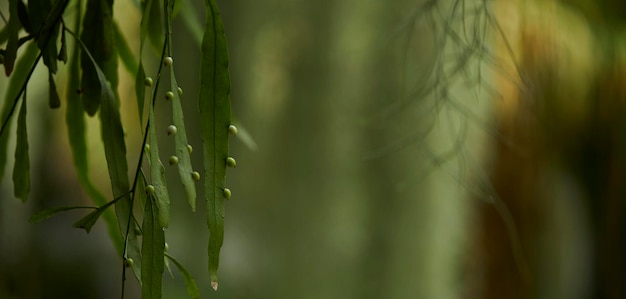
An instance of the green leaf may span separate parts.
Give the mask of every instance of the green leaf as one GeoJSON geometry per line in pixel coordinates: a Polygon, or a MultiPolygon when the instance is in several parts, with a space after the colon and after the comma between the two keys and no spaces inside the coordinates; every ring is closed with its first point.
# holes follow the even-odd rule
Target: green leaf
{"type": "Polygon", "coordinates": [[[180,271],[183,276],[187,290],[188,293],[191,298],[194,299],[200,298],[199,293],[199,289],[193,277],[187,269],[177,260],[174,257],[167,253],[165,253],[165,256],[174,263],[178,270],[180,271]]]}
{"type": "Polygon", "coordinates": [[[98,209],[98,207],[84,206],[72,206],[68,207],[60,207],[43,210],[38,212],[34,214],[29,218],[29,223],[33,224],[46,220],[68,210],[81,209],[98,209]]]}
{"type": "Polygon", "coordinates": [[[164,41],[164,33],[162,24],[163,16],[162,5],[158,5],[164,0],[147,0],[145,9],[148,10],[149,16],[147,21],[148,31],[147,30],[148,39],[155,50],[160,50],[163,45],[164,41]]]}
{"type": "Polygon", "coordinates": [[[19,0],[17,4],[18,5],[17,10],[19,19],[22,26],[27,32],[31,34],[35,34],[35,32],[33,32],[27,7],[26,6],[21,0],[19,0]]]}
{"type": "MultiPolygon", "coordinates": [[[[89,177],[88,157],[85,133],[85,116],[82,105],[80,95],[77,91],[80,89],[79,43],[75,42],[73,48],[73,54],[69,62],[68,69],[67,90],[66,94],[67,98],[66,121],[70,146],[72,151],[74,165],[80,183],[91,199],[97,206],[101,206],[107,203],[107,200],[98,189],[94,186],[89,177]]],[[[117,220],[112,210],[107,210],[102,216],[105,222],[110,237],[119,255],[122,256],[124,243],[118,227],[117,220]]],[[[82,13],[76,13],[75,25],[77,30],[81,23],[82,13]]]]}
{"type": "Polygon", "coordinates": [[[154,196],[148,196],[145,208],[143,224],[143,230],[142,251],[141,249],[142,259],[141,276],[142,298],[145,299],[161,298],[162,276],[164,269],[164,232],[162,228],[159,224],[156,199],[154,196]]]}
{"type": "Polygon", "coordinates": [[[8,40],[4,57],[5,74],[8,76],[12,73],[17,55],[18,44],[19,36],[19,31],[21,27],[20,21],[18,16],[19,14],[18,10],[19,0],[9,0],[9,11],[10,15],[7,26],[8,30],[8,40]]]}
{"type": "MultiPolygon", "coordinates": [[[[126,150],[124,138],[124,134],[118,107],[115,98],[114,94],[106,80],[105,76],[98,66],[86,47],[82,42],[75,34],[68,31],[82,47],[89,60],[96,71],[100,93],[98,95],[102,101],[102,108],[100,113],[102,136],[105,148],[105,154],[107,162],[108,170],[114,196],[120,199],[115,206],[119,229],[122,236],[127,236],[128,240],[127,247],[128,255],[135,260],[140,260],[139,246],[134,229],[126,229],[129,227],[128,222],[133,221],[132,210],[132,200],[128,195],[128,191],[130,187],[128,179],[128,168],[126,158],[126,150]]],[[[135,263],[135,275],[140,279],[139,263],[135,263]]]]}
{"type": "Polygon", "coordinates": [[[24,94],[18,118],[17,137],[15,155],[15,162],[13,171],[14,193],[17,198],[21,198],[23,202],[27,200],[30,189],[30,174],[29,149],[26,122],[27,105],[26,102],[26,91],[24,94]]]}
{"type": "Polygon", "coordinates": [[[83,22],[83,30],[81,34],[81,39],[90,53],[89,58],[84,51],[81,60],[81,64],[83,71],[81,80],[83,95],[83,103],[85,111],[92,117],[99,108],[102,98],[102,93],[101,89],[102,83],[94,65],[99,67],[101,71],[109,81],[112,87],[116,88],[118,82],[117,71],[117,56],[115,47],[113,19],[112,1],[108,0],[92,0],[87,2],[87,8],[83,22]],[[92,64],[90,60],[94,61],[92,64]]]}
{"type": "Polygon", "coordinates": [[[165,175],[165,169],[160,159],[159,154],[156,130],[156,122],[153,105],[150,105],[149,112],[149,127],[148,129],[150,150],[149,155],[151,182],[155,189],[158,219],[161,227],[169,227],[170,209],[170,202],[165,175]]]}
{"type": "Polygon", "coordinates": [[[175,135],[175,140],[176,156],[178,157],[179,161],[177,165],[180,177],[187,200],[193,212],[195,212],[196,204],[196,195],[195,182],[191,174],[193,172],[190,155],[188,148],[189,143],[188,143],[184,120],[183,111],[179,92],[177,91],[178,85],[175,77],[174,68],[170,67],[170,72],[171,90],[174,95],[172,102],[173,123],[177,128],[177,132],[175,135]]]}
{"type": "Polygon", "coordinates": [[[94,211],[85,216],[73,224],[73,227],[78,228],[84,229],[88,233],[89,233],[94,224],[95,224],[104,211],[105,212],[108,207],[116,203],[120,199],[118,198],[113,200],[98,208],[94,211]]]}
{"type": "Polygon", "coordinates": [[[168,272],[168,273],[172,279],[174,278],[173,273],[171,269],[171,266],[168,259],[166,258],[164,258],[164,264],[165,268],[168,272]]]}
{"type": "MultiPolygon", "coordinates": [[[[14,101],[18,96],[22,87],[28,79],[30,74],[30,69],[34,68],[36,63],[38,62],[38,48],[34,43],[30,43],[27,47],[25,52],[17,62],[15,66],[15,72],[10,78],[5,96],[4,103],[2,110],[2,120],[5,121],[10,116],[14,102],[14,101]]],[[[8,121],[5,128],[5,132],[0,137],[0,182],[4,175],[4,171],[7,160],[7,151],[9,136],[8,132],[9,132],[12,122],[8,121]]]]}
{"type": "Polygon", "coordinates": [[[67,64],[68,58],[67,51],[67,47],[65,31],[63,30],[61,33],[61,48],[58,55],[58,60],[63,61],[65,65],[66,62],[67,64]]]}
{"type": "Polygon", "coordinates": [[[144,105],[145,91],[145,78],[146,78],[144,69],[140,58],[137,74],[136,73],[135,89],[139,116],[140,124],[143,124],[144,105]]]}
{"type": "Polygon", "coordinates": [[[217,290],[217,274],[220,250],[223,243],[224,231],[224,221],[225,211],[224,206],[225,196],[223,190],[225,188],[226,160],[228,156],[228,127],[231,123],[230,116],[230,81],[228,68],[229,62],[226,39],[222,22],[214,0],[205,0],[207,22],[202,44],[201,73],[201,82],[199,104],[201,119],[201,131],[203,143],[205,200],[207,200],[207,220],[210,234],[208,251],[209,261],[209,270],[213,288],[217,290]]]}
{"type": "Polygon", "coordinates": [[[138,63],[127,42],[123,34],[120,30],[118,24],[114,21],[114,32],[115,44],[116,44],[119,56],[123,64],[126,69],[131,75],[137,73],[138,69],[138,63]]]}
{"type": "MultiPolygon", "coordinates": [[[[57,39],[61,23],[62,14],[70,0],[58,0],[50,9],[50,1],[29,1],[29,6],[31,14],[35,13],[30,6],[30,2],[40,2],[39,13],[43,15],[42,19],[43,25],[41,31],[37,37],[37,44],[41,50],[43,59],[46,66],[48,66],[49,71],[56,74],[58,68],[57,65],[57,39]]],[[[32,17],[30,21],[34,21],[32,17]]]]}
{"type": "Polygon", "coordinates": [[[53,73],[49,71],[49,107],[52,109],[59,108],[60,106],[60,100],[57,91],[55,82],[53,77],[53,73]]]}

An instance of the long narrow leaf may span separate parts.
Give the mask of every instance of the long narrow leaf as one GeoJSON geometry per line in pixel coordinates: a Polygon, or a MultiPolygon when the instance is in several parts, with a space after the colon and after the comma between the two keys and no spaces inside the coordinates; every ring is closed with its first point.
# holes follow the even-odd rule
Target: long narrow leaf
{"type": "MultiPolygon", "coordinates": [[[[83,43],[74,34],[70,32],[76,39],[94,67],[98,78],[100,93],[98,96],[102,99],[102,108],[100,113],[102,136],[104,144],[108,170],[114,196],[121,199],[115,204],[115,209],[118,220],[118,225],[122,236],[127,236],[127,243],[128,255],[135,260],[140,260],[139,247],[134,229],[127,229],[129,225],[128,221],[132,221],[132,200],[128,193],[130,189],[128,177],[128,167],[126,159],[126,149],[123,129],[119,112],[119,108],[116,102],[114,94],[103,73],[83,43]]],[[[140,279],[140,272],[135,271],[135,275],[140,279]]]]}
{"type": "Polygon", "coordinates": [[[158,214],[159,223],[161,227],[169,227],[170,207],[170,201],[165,178],[165,170],[159,156],[158,143],[156,131],[156,120],[154,116],[154,110],[153,105],[150,105],[149,112],[149,130],[148,128],[150,150],[149,157],[151,171],[151,182],[155,190],[157,209],[156,213],[158,214]]]}
{"type": "Polygon", "coordinates": [[[34,214],[29,218],[29,223],[33,224],[46,220],[55,216],[63,212],[76,209],[98,209],[98,207],[84,206],[72,206],[68,207],[60,207],[43,210],[34,214]]]}
{"type": "Polygon", "coordinates": [[[30,174],[29,149],[26,122],[27,105],[26,102],[26,91],[24,94],[18,118],[17,137],[15,155],[15,162],[13,171],[14,193],[17,198],[21,198],[23,202],[27,200],[30,189],[30,174]]]}
{"type": "Polygon", "coordinates": [[[199,103],[201,116],[201,131],[203,143],[205,200],[207,200],[207,220],[210,234],[208,251],[209,261],[209,271],[212,283],[212,287],[216,290],[218,286],[217,272],[219,264],[219,258],[224,236],[224,221],[225,211],[224,206],[225,196],[223,191],[225,187],[226,161],[228,154],[228,127],[230,123],[230,81],[228,68],[229,62],[226,39],[222,22],[214,0],[205,0],[207,22],[202,44],[201,73],[201,82],[199,103]]]}
{"type": "MultiPolygon", "coordinates": [[[[173,122],[177,129],[177,133],[175,135],[176,163],[187,201],[193,211],[195,212],[196,204],[196,194],[195,183],[192,175],[193,169],[191,163],[190,153],[186,130],[185,126],[183,110],[181,102],[182,90],[178,85],[175,74],[174,67],[170,65],[170,91],[173,95],[171,100],[172,104],[172,108],[173,122]]],[[[172,55],[172,42],[171,37],[172,17],[173,13],[172,11],[173,2],[167,0],[165,10],[167,19],[166,28],[168,35],[168,46],[170,55],[172,55]]]]}
{"type": "Polygon", "coordinates": [[[25,52],[17,62],[15,66],[15,71],[9,81],[7,91],[5,95],[4,102],[2,109],[2,122],[7,121],[3,134],[0,135],[0,181],[2,180],[7,160],[7,150],[9,137],[9,133],[12,122],[7,120],[11,113],[14,102],[26,80],[28,80],[31,68],[34,68],[37,61],[39,52],[37,47],[34,43],[30,43],[27,47],[25,52]]]}
{"type": "MultiPolygon", "coordinates": [[[[89,176],[88,157],[85,132],[85,117],[79,93],[77,91],[80,87],[79,43],[75,41],[68,67],[66,117],[66,122],[69,142],[72,152],[74,166],[77,174],[78,180],[94,203],[98,206],[106,205],[107,200],[93,184],[89,176]]],[[[105,222],[110,237],[119,255],[122,256],[123,247],[124,243],[118,227],[116,218],[112,210],[106,210],[102,216],[105,222]]],[[[81,19],[82,15],[79,11],[76,15],[75,25],[77,30],[81,23],[81,19]]]]}
{"type": "Polygon", "coordinates": [[[81,34],[81,38],[84,43],[87,51],[91,53],[88,57],[84,51],[81,58],[82,76],[81,80],[83,95],[83,103],[85,111],[90,115],[94,115],[99,108],[103,93],[101,79],[94,66],[99,67],[106,78],[114,88],[117,86],[117,57],[114,39],[114,33],[112,16],[113,12],[112,5],[114,1],[104,0],[92,0],[87,2],[87,8],[83,22],[83,30],[81,34]],[[90,60],[94,61],[92,64],[90,60]]]}
{"type": "Polygon", "coordinates": [[[199,293],[199,289],[192,275],[179,261],[169,254],[165,253],[166,257],[173,262],[179,271],[183,276],[188,294],[192,299],[196,299],[200,298],[199,293]]]}
{"type": "Polygon", "coordinates": [[[8,77],[12,73],[15,61],[17,56],[18,42],[19,37],[18,34],[21,27],[20,21],[18,15],[18,2],[21,0],[9,0],[9,11],[10,15],[9,20],[7,25],[8,31],[8,39],[4,60],[5,73],[8,77]]]}
{"type": "Polygon", "coordinates": [[[149,195],[145,207],[143,224],[142,257],[141,277],[142,295],[142,299],[152,299],[161,298],[162,275],[164,270],[164,233],[162,228],[159,224],[159,221],[156,209],[157,209],[156,198],[149,195]]]}

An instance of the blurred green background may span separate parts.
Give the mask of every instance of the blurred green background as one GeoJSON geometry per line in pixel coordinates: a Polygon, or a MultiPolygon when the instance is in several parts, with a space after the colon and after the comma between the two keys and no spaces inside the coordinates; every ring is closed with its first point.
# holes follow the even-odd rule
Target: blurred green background
{"type": "MultiPolygon", "coordinates": [[[[207,234],[203,200],[193,214],[182,197],[176,171],[168,171],[173,215],[166,237],[170,252],[191,271],[206,298],[623,298],[626,267],[624,145],[623,116],[626,94],[623,24],[616,2],[577,1],[570,6],[551,1],[501,4],[481,1],[381,0],[235,0],[218,1],[230,46],[233,114],[248,137],[230,139],[231,153],[237,160],[237,168],[228,171],[227,182],[234,195],[226,206],[226,233],[221,255],[219,292],[211,291],[207,267],[207,234]],[[532,26],[546,20],[549,28],[532,26]]],[[[32,213],[50,207],[91,204],[76,179],[64,125],[64,109],[48,110],[46,74],[39,68],[29,86],[29,130],[32,189],[28,203],[13,198],[9,162],[0,190],[0,298],[116,298],[120,295],[122,265],[101,222],[88,234],[70,227],[84,212],[72,211],[33,226],[27,222],[32,213]]],[[[198,92],[199,42],[182,19],[191,17],[181,11],[174,23],[174,58],[178,82],[185,91],[183,99],[190,144],[200,149],[198,111],[191,100],[198,92]]],[[[120,65],[120,90],[130,166],[136,164],[141,143],[132,78],[120,65]]],[[[90,172],[101,191],[111,194],[96,118],[89,119],[90,172]]],[[[133,51],[138,51],[139,11],[131,1],[116,1],[115,16],[133,51]]],[[[183,279],[174,269],[174,279],[164,274],[163,298],[187,298],[183,279]]],[[[166,103],[157,103],[158,126],[166,127],[172,121],[166,103]]],[[[158,60],[155,51],[144,51],[148,74],[154,74],[158,60]]],[[[130,274],[127,285],[127,298],[139,298],[139,285],[130,274]]],[[[174,149],[161,129],[162,156],[174,149]]],[[[192,1],[198,18],[203,19],[203,1],[192,1]]],[[[191,155],[196,169],[201,169],[200,150],[191,155]]],[[[0,89],[6,89],[7,78],[0,77],[0,89]]],[[[13,159],[14,141],[9,146],[9,161],[13,159]]],[[[57,80],[64,82],[63,66],[57,80]]],[[[65,83],[57,83],[63,95],[65,83]]]]}

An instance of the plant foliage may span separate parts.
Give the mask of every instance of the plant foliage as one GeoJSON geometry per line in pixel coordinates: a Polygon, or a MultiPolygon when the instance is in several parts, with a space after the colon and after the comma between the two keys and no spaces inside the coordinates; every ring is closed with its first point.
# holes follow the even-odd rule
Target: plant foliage
{"type": "MultiPolygon", "coordinates": [[[[175,155],[169,157],[170,164],[176,168],[188,203],[193,212],[196,207],[196,181],[203,180],[209,233],[209,273],[212,287],[217,290],[217,274],[220,250],[224,239],[224,204],[231,194],[225,185],[226,167],[235,165],[228,153],[229,132],[236,132],[231,123],[229,61],[223,24],[215,0],[205,0],[206,26],[201,25],[196,16],[182,17],[196,38],[204,30],[201,44],[202,56],[200,66],[200,94],[196,98],[201,120],[201,133],[204,170],[201,174],[193,169],[182,105],[183,92],[177,81],[172,33],[174,0],[143,0],[137,7],[141,12],[139,57],[135,57],[116,22],[113,13],[113,0],[29,0],[26,5],[22,0],[9,0],[8,22],[0,30],[0,57],[10,81],[2,107],[2,126],[0,130],[0,170],[6,164],[9,133],[17,105],[21,102],[17,119],[15,159],[13,174],[15,196],[26,202],[31,187],[27,127],[27,105],[36,105],[27,101],[27,88],[31,75],[41,60],[48,71],[49,95],[48,106],[54,109],[67,104],[65,120],[77,178],[96,206],[58,207],[38,212],[31,217],[31,223],[43,221],[65,211],[79,209],[93,209],[73,225],[88,232],[102,215],[112,240],[121,257],[124,286],[127,268],[131,268],[142,287],[142,298],[161,298],[162,275],[170,260],[182,274],[191,298],[199,298],[199,288],[191,275],[178,260],[166,253],[165,230],[169,225],[170,196],[159,149],[160,142],[175,143],[175,155]],[[92,182],[89,173],[85,118],[98,114],[112,195],[109,200],[92,182]],[[143,137],[140,144],[128,145],[134,141],[126,140],[120,109],[120,97],[118,91],[118,60],[135,78],[135,93],[143,137]],[[171,103],[172,126],[168,127],[168,139],[160,140],[155,108],[156,102],[163,99],[158,87],[165,73],[170,80],[165,98],[171,103]],[[158,70],[153,79],[145,73],[143,52],[146,38],[151,47],[161,53],[158,70]],[[140,145],[140,157],[132,178],[128,176],[127,149],[140,145]],[[54,77],[59,71],[67,73],[67,92],[60,98],[54,77]],[[67,68],[59,68],[59,62],[68,63],[67,68]],[[27,49],[17,54],[22,45],[27,49]],[[147,102],[148,118],[144,118],[147,102]]],[[[189,1],[181,1],[183,14],[193,14],[189,1]]],[[[193,98],[185,95],[186,102],[193,98]]]]}

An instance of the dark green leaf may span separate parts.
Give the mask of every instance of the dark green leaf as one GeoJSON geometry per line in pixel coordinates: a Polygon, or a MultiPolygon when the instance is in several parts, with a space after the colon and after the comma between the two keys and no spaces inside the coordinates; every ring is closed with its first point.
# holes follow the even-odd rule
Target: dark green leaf
{"type": "MultiPolygon", "coordinates": [[[[25,52],[17,62],[15,72],[11,77],[8,83],[7,91],[5,96],[4,103],[2,110],[2,120],[4,121],[9,115],[14,102],[26,80],[28,80],[30,70],[38,60],[37,56],[39,52],[36,45],[34,43],[30,43],[27,47],[25,52]]],[[[0,182],[2,179],[7,159],[7,149],[9,137],[9,133],[0,134],[0,182]]],[[[8,121],[4,131],[9,132],[12,122],[8,121]]]]}
{"type": "MultiPolygon", "coordinates": [[[[72,151],[74,164],[79,181],[94,203],[99,206],[105,205],[108,201],[93,184],[89,177],[88,158],[85,133],[85,117],[79,93],[77,91],[80,87],[79,42],[74,43],[73,54],[70,59],[68,67],[66,119],[69,141],[72,151]]],[[[117,220],[112,210],[108,210],[102,215],[113,243],[120,256],[122,255],[123,247],[124,243],[118,227],[117,220]]],[[[81,13],[77,13],[75,22],[77,30],[81,23],[81,13]]],[[[137,261],[140,259],[133,258],[137,261]]]]}
{"type": "Polygon", "coordinates": [[[183,111],[181,103],[180,95],[177,91],[178,85],[175,76],[173,67],[170,67],[170,72],[171,90],[174,95],[172,102],[173,123],[177,128],[177,132],[175,135],[175,141],[176,155],[179,161],[177,165],[180,177],[187,200],[192,210],[195,211],[196,205],[196,193],[195,182],[191,174],[193,172],[190,155],[188,148],[188,143],[185,126],[183,111]]]}
{"type": "Polygon", "coordinates": [[[94,211],[85,216],[72,225],[74,226],[72,227],[85,229],[86,232],[89,233],[91,229],[103,212],[105,212],[108,207],[117,202],[117,199],[115,199],[98,208],[94,211]]]}
{"type": "Polygon", "coordinates": [[[209,270],[213,288],[217,290],[217,274],[220,250],[223,243],[224,231],[224,219],[225,213],[224,204],[225,198],[224,194],[226,167],[225,161],[228,156],[228,127],[231,123],[230,116],[230,81],[228,68],[229,62],[226,39],[222,22],[214,0],[205,0],[207,22],[202,44],[201,73],[201,82],[199,104],[201,116],[201,131],[203,143],[205,200],[207,200],[207,220],[210,234],[208,251],[209,261],[209,270]]]}
{"type": "Polygon", "coordinates": [[[143,124],[144,102],[145,94],[145,78],[146,78],[144,69],[141,60],[139,62],[138,70],[136,75],[135,88],[139,116],[140,124],[143,124]]]}
{"type": "Polygon", "coordinates": [[[82,206],[72,206],[68,207],[60,207],[43,210],[34,214],[29,218],[29,222],[33,224],[36,223],[43,221],[55,216],[60,213],[70,210],[79,209],[98,209],[98,207],[82,206]]]}
{"type": "Polygon", "coordinates": [[[128,72],[132,75],[136,74],[138,70],[138,63],[127,42],[123,34],[120,30],[118,25],[114,21],[114,27],[113,25],[114,30],[115,44],[116,44],[119,56],[124,66],[128,72]]]}
{"type": "Polygon", "coordinates": [[[17,55],[18,44],[19,36],[19,31],[21,28],[21,26],[18,15],[19,16],[18,7],[20,0],[9,0],[9,11],[10,15],[9,20],[7,25],[8,31],[8,40],[4,57],[5,74],[8,76],[12,73],[17,55]]]}
{"type": "Polygon", "coordinates": [[[149,154],[151,180],[151,184],[154,186],[156,199],[158,219],[161,227],[169,227],[170,207],[170,201],[165,176],[165,169],[159,157],[159,153],[156,130],[156,120],[154,116],[154,110],[153,105],[150,105],[149,112],[149,129],[148,133],[150,149],[149,154]]]}
{"type": "Polygon", "coordinates": [[[60,106],[60,100],[57,91],[55,82],[53,76],[52,72],[49,72],[49,107],[52,109],[59,108],[60,106]]]}
{"type": "Polygon", "coordinates": [[[65,62],[63,63],[67,63],[68,58],[65,32],[64,29],[61,33],[61,48],[59,52],[58,57],[59,60],[65,62]]]}
{"type": "Polygon", "coordinates": [[[148,38],[154,50],[159,50],[162,48],[164,41],[164,33],[162,24],[163,16],[163,6],[158,4],[165,0],[146,0],[146,8],[149,13],[149,17],[147,22],[148,30],[147,32],[148,38]]]}
{"type": "MultiPolygon", "coordinates": [[[[44,10],[46,13],[43,26],[37,38],[37,43],[42,52],[42,56],[45,64],[51,73],[56,74],[57,70],[57,59],[58,55],[57,46],[57,40],[61,22],[62,15],[69,1],[70,0],[57,0],[51,9],[47,10],[51,3],[42,3],[44,10]]],[[[30,12],[34,12],[31,8],[30,12]]],[[[41,2],[47,2],[45,1],[38,1],[41,2]]]]}
{"type": "Polygon", "coordinates": [[[164,269],[164,231],[159,223],[156,200],[155,196],[148,196],[145,208],[143,224],[142,257],[141,277],[142,285],[142,299],[152,299],[161,298],[162,276],[164,269]]]}
{"type": "Polygon", "coordinates": [[[177,260],[172,256],[165,252],[165,256],[174,263],[178,270],[180,271],[183,276],[187,290],[188,293],[191,298],[194,299],[200,298],[199,293],[199,289],[193,277],[187,269],[177,260]]]}
{"type": "Polygon", "coordinates": [[[112,1],[104,0],[92,0],[87,2],[87,8],[83,22],[83,30],[80,37],[91,54],[89,58],[84,51],[81,60],[81,64],[83,71],[81,80],[83,95],[83,103],[85,111],[92,117],[99,108],[102,99],[101,82],[100,78],[94,66],[97,65],[110,83],[113,88],[116,88],[118,82],[117,71],[117,57],[114,38],[114,29],[112,17],[112,1]],[[95,63],[90,63],[91,59],[95,63]]]}
{"type": "Polygon", "coordinates": [[[1,30],[0,28],[0,44],[3,44],[8,40],[9,34],[8,26],[4,26],[1,30]]]}
{"type": "Polygon", "coordinates": [[[18,118],[17,137],[15,155],[15,162],[13,171],[14,193],[17,198],[21,198],[23,202],[27,200],[30,189],[30,174],[29,149],[26,122],[27,105],[26,100],[26,91],[24,94],[18,118]]]}
{"type": "Polygon", "coordinates": [[[23,28],[29,33],[31,34],[35,34],[36,33],[32,31],[32,25],[31,27],[30,19],[26,5],[20,0],[19,0],[17,10],[19,19],[23,28]]]}
{"type": "MultiPolygon", "coordinates": [[[[98,96],[102,99],[102,109],[100,114],[102,135],[109,174],[114,196],[120,199],[115,206],[120,231],[122,236],[128,236],[128,255],[132,258],[138,260],[140,259],[139,247],[134,229],[127,230],[128,221],[132,221],[132,199],[128,196],[128,191],[130,187],[128,179],[128,168],[126,158],[126,150],[122,125],[118,107],[115,98],[114,94],[104,75],[83,43],[77,37],[77,41],[83,49],[89,60],[96,71],[100,93],[98,96]]],[[[139,266],[136,262],[135,275],[140,279],[140,272],[137,270],[139,266]]]]}

